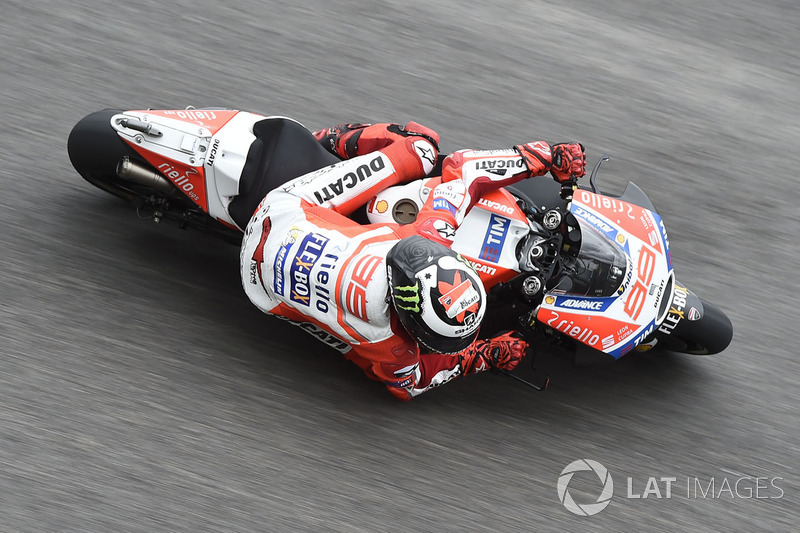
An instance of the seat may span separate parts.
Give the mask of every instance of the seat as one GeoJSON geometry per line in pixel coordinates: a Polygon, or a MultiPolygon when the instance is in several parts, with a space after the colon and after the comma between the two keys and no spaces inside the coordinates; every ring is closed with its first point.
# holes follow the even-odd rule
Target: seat
{"type": "Polygon", "coordinates": [[[253,131],[256,138],[249,149],[240,180],[239,193],[229,206],[229,214],[240,228],[245,228],[248,222],[261,201],[268,192],[300,176],[340,161],[338,157],[328,152],[314,137],[312,133],[295,121],[284,118],[267,118],[254,124],[253,131]]]}

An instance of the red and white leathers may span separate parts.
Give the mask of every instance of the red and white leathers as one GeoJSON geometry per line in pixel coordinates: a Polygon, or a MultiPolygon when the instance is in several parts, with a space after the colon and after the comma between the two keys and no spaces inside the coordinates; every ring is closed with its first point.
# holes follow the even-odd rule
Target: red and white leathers
{"type": "MultiPolygon", "coordinates": [[[[448,243],[446,225],[456,227],[483,192],[507,185],[534,174],[518,150],[460,151],[444,160],[443,182],[434,189],[415,224],[360,225],[345,217],[386,187],[423,177],[433,168],[437,155],[436,134],[424,128],[425,135],[396,135],[397,125],[379,125],[393,133],[377,140],[365,136],[336,151],[336,129],[326,130],[331,138],[331,150],[349,159],[298,178],[266,195],[248,224],[241,250],[241,270],[244,289],[251,301],[263,311],[291,321],[343,353],[373,379],[383,382],[396,397],[407,400],[460,375],[478,372],[494,366],[512,369],[521,358],[528,344],[512,335],[477,341],[458,354],[421,353],[419,346],[400,324],[390,305],[386,253],[402,238],[415,234],[448,243]]],[[[538,153],[545,162],[533,169],[537,176],[550,170],[550,146],[543,143],[523,146],[538,153]]]]}

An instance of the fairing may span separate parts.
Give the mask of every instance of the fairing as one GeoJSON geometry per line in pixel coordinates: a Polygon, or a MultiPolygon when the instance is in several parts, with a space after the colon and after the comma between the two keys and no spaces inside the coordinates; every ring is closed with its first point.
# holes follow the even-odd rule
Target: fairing
{"type": "Polygon", "coordinates": [[[525,215],[517,205],[513,196],[505,190],[500,189],[486,194],[467,214],[457,231],[451,248],[470,261],[478,272],[487,290],[497,283],[508,281],[520,273],[517,252],[518,245],[530,233],[530,225],[525,215]]]}
{"type": "Polygon", "coordinates": [[[216,219],[232,227],[236,227],[228,209],[230,202],[238,193],[239,180],[249,147],[254,138],[252,128],[254,123],[265,118],[261,115],[233,110],[133,110],[115,114],[111,119],[111,125],[120,137],[126,143],[197,205],[216,219]],[[130,119],[153,126],[155,134],[142,131],[141,127],[131,127],[130,119]]]}
{"type": "Polygon", "coordinates": [[[673,273],[669,252],[669,243],[660,217],[648,209],[617,199],[579,190],[575,194],[569,209],[578,221],[584,241],[572,271],[566,270],[567,281],[560,283],[546,295],[537,312],[537,320],[593,348],[618,358],[638,345],[665,319],[673,294],[673,273]],[[625,265],[621,280],[618,270],[622,270],[623,260],[625,265]]]}

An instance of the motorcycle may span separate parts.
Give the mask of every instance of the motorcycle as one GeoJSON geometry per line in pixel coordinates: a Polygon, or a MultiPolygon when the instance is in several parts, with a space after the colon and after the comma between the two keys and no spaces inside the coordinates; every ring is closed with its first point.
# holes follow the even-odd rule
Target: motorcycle
{"type": "MultiPolygon", "coordinates": [[[[482,196],[455,231],[452,248],[470,261],[486,286],[490,305],[483,331],[490,334],[513,324],[537,346],[549,345],[563,348],[580,364],[614,360],[632,351],[645,351],[655,347],[690,354],[717,354],[729,346],[733,333],[731,322],[720,308],[702,299],[675,279],[665,224],[647,195],[630,181],[621,196],[599,191],[595,180],[605,155],[592,170],[588,187],[570,190],[567,198],[553,181],[530,179],[482,196]]],[[[341,161],[322,147],[305,127],[292,119],[221,108],[189,108],[182,110],[131,110],[109,109],[89,114],[75,125],[68,139],[68,155],[79,174],[92,184],[131,203],[140,215],[149,215],[156,223],[163,219],[216,234],[228,242],[239,244],[248,220],[266,194],[292,179],[341,161]]],[[[440,178],[441,160],[427,178],[383,190],[352,218],[361,223],[411,223],[440,178]]],[[[493,172],[503,173],[502,168],[486,168],[493,172]]]]}

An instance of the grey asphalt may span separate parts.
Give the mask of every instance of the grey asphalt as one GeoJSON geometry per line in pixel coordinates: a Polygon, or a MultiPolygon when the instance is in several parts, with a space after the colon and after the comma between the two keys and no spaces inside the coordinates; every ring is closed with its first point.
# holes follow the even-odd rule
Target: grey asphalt
{"type": "MultiPolygon", "coordinates": [[[[0,531],[561,531],[798,531],[800,512],[797,325],[798,173],[800,166],[800,8],[793,1],[696,1],[436,2],[209,2],[9,1],[2,2],[0,35],[0,531]],[[404,405],[312,338],[254,310],[239,287],[237,249],[205,235],[139,219],[129,207],[83,181],[71,167],[64,148],[69,130],[82,116],[100,108],[179,108],[216,105],[295,117],[312,129],[346,121],[417,120],[441,132],[444,149],[505,147],[526,140],[581,140],[592,162],[609,152],[601,183],[613,191],[633,179],[650,194],[666,221],[679,280],[727,311],[735,326],[735,340],[723,355],[704,357],[659,354],[631,357],[608,367],[585,370],[543,357],[553,385],[537,394],[502,376],[484,375],[460,380],[404,405]],[[555,484],[566,464],[585,458],[603,463],[616,487],[609,507],[593,517],[574,516],[560,503],[555,484]],[[663,478],[675,478],[669,499],[663,478]]],[[[599,493],[599,480],[582,471],[568,487],[578,503],[592,503],[599,493]]]]}

